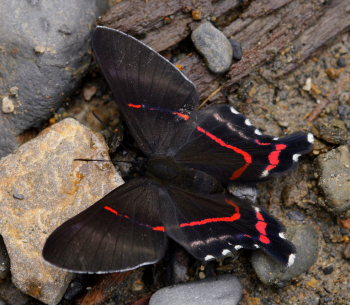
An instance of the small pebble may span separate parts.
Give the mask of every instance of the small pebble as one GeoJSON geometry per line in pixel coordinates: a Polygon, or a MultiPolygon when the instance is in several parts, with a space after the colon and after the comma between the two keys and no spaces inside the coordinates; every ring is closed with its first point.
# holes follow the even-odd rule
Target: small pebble
{"type": "Polygon", "coordinates": [[[38,47],[37,45],[34,49],[35,53],[42,54],[45,52],[46,48],[44,46],[40,45],[38,47]]]}
{"type": "Polygon", "coordinates": [[[242,58],[243,54],[242,47],[240,42],[234,39],[229,39],[230,42],[233,50],[233,59],[238,60],[240,60],[242,58]]]}
{"type": "Polygon", "coordinates": [[[11,96],[18,97],[18,94],[19,88],[15,86],[13,88],[12,86],[9,90],[11,96]]]}
{"type": "Polygon", "coordinates": [[[252,203],[256,203],[257,202],[258,190],[257,188],[253,186],[237,185],[230,185],[228,189],[231,194],[240,198],[243,199],[251,201],[252,203]]]}
{"type": "Polygon", "coordinates": [[[13,112],[15,108],[14,106],[13,99],[12,99],[8,97],[4,97],[2,100],[2,112],[5,113],[11,113],[13,112]]]}
{"type": "Polygon", "coordinates": [[[89,85],[89,86],[84,87],[83,92],[83,96],[86,101],[90,101],[92,97],[96,94],[97,90],[97,87],[93,85],[89,85]]]}
{"type": "Polygon", "coordinates": [[[325,275],[329,275],[329,274],[333,273],[334,269],[335,268],[331,265],[329,266],[328,266],[322,269],[322,270],[325,275]]]}
{"type": "Polygon", "coordinates": [[[339,67],[346,67],[347,65],[346,59],[342,56],[340,56],[337,61],[338,68],[339,67]]]}
{"type": "Polygon", "coordinates": [[[347,244],[344,250],[344,256],[346,259],[350,259],[350,244],[347,244]]]}
{"type": "Polygon", "coordinates": [[[200,304],[221,305],[234,305],[238,304],[242,296],[242,288],[240,282],[235,276],[229,275],[223,275],[216,277],[207,279],[163,288],[157,291],[151,298],[149,305],[196,305],[200,304]]]}
{"type": "Polygon", "coordinates": [[[232,47],[229,41],[223,33],[216,28],[209,22],[205,22],[192,32],[191,38],[195,46],[198,51],[205,59],[207,63],[209,70],[214,73],[218,74],[222,74],[228,71],[231,65],[233,52],[232,47]]]}
{"type": "Polygon", "coordinates": [[[303,89],[304,90],[309,92],[311,90],[312,84],[312,78],[310,77],[308,77],[305,82],[305,86],[304,84],[303,89]]]}
{"type": "Polygon", "coordinates": [[[192,19],[196,21],[200,21],[202,18],[202,12],[199,10],[192,10],[192,19]]]}
{"type": "Polygon", "coordinates": [[[23,194],[15,193],[14,192],[13,196],[15,199],[22,200],[24,199],[24,195],[23,194]]]}
{"type": "Polygon", "coordinates": [[[279,284],[289,280],[305,272],[316,262],[318,255],[318,233],[312,226],[306,225],[287,226],[287,236],[290,236],[289,240],[296,246],[296,255],[294,263],[291,267],[286,268],[261,251],[255,251],[252,256],[252,265],[259,278],[263,283],[268,285],[275,284],[279,284]]]}

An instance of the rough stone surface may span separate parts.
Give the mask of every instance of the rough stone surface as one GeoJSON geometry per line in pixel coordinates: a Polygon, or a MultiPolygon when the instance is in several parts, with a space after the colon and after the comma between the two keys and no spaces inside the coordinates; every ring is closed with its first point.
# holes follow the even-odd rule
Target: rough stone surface
{"type": "Polygon", "coordinates": [[[319,247],[318,244],[318,234],[314,228],[308,225],[298,225],[296,226],[291,226],[287,227],[288,236],[290,241],[295,245],[297,251],[295,261],[291,267],[287,268],[276,262],[261,251],[256,251],[252,256],[252,265],[260,280],[267,285],[278,284],[284,281],[287,281],[307,271],[317,260],[319,247]]]}
{"type": "Polygon", "coordinates": [[[333,212],[342,212],[348,210],[350,207],[350,156],[349,145],[343,145],[324,154],[319,156],[317,159],[317,163],[319,168],[319,185],[322,189],[326,198],[326,203],[333,212]]]}
{"type": "Polygon", "coordinates": [[[192,33],[191,37],[194,44],[199,53],[203,55],[207,63],[208,67],[213,73],[222,74],[228,71],[231,65],[233,52],[231,44],[224,34],[216,28],[209,22],[206,22],[201,25],[195,30],[192,33]]]}
{"type": "Polygon", "coordinates": [[[60,300],[71,277],[71,274],[50,266],[42,259],[41,252],[45,241],[49,234],[60,224],[95,202],[107,193],[122,183],[112,164],[107,162],[94,162],[74,161],[75,158],[81,158],[104,159],[108,158],[108,149],[101,135],[96,134],[73,119],[66,119],[48,128],[38,136],[20,147],[15,154],[9,155],[0,160],[0,233],[3,237],[10,258],[12,279],[13,283],[24,292],[48,304],[56,303],[60,300]],[[13,194],[23,194],[23,200],[16,199],[13,194]]]}
{"type": "Polygon", "coordinates": [[[184,304],[189,305],[207,304],[214,305],[235,305],[241,300],[242,294],[242,288],[238,279],[231,275],[223,275],[216,278],[211,278],[204,280],[164,288],[158,291],[152,296],[149,305],[182,305],[184,304]]]}
{"type": "Polygon", "coordinates": [[[79,0],[75,1],[63,0],[31,0],[23,1],[1,0],[0,5],[0,99],[11,94],[10,88],[17,87],[17,97],[13,100],[14,112],[7,114],[0,113],[0,130],[2,130],[2,138],[9,137],[6,142],[3,138],[0,142],[0,157],[6,155],[18,145],[14,136],[50,117],[52,113],[73,90],[89,65],[91,58],[89,38],[91,29],[97,17],[105,10],[107,0],[79,0]]]}

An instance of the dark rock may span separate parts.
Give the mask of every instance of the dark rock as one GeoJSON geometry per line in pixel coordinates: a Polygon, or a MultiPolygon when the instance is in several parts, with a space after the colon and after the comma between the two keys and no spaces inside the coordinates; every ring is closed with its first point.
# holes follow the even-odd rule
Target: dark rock
{"type": "Polygon", "coordinates": [[[152,296],[149,305],[182,305],[184,304],[189,305],[207,304],[214,305],[235,305],[240,301],[242,294],[241,284],[237,278],[231,275],[224,275],[214,278],[209,278],[204,280],[192,282],[164,288],[158,291],[152,296]]]}
{"type": "Polygon", "coordinates": [[[259,251],[254,252],[252,259],[252,265],[260,280],[267,285],[275,284],[279,284],[289,280],[307,271],[316,261],[318,254],[318,235],[316,230],[312,227],[308,225],[298,225],[296,226],[288,226],[287,229],[289,240],[292,241],[296,248],[296,257],[293,265],[287,268],[278,263],[264,253],[259,251]]]}
{"type": "Polygon", "coordinates": [[[233,50],[233,56],[232,54],[233,59],[238,60],[240,60],[242,58],[243,54],[242,47],[240,42],[234,39],[229,39],[230,42],[233,50]]]}
{"type": "Polygon", "coordinates": [[[77,85],[89,65],[91,58],[89,37],[91,28],[96,19],[105,9],[107,5],[107,0],[84,0],[70,1],[66,0],[40,1],[35,0],[25,1],[2,0],[0,4],[0,65],[1,69],[0,82],[0,95],[2,99],[2,107],[7,113],[0,112],[0,129],[2,133],[0,144],[0,157],[9,153],[18,145],[16,136],[28,128],[39,125],[43,121],[50,117],[55,110],[77,85]],[[16,96],[9,90],[17,86],[17,92],[16,96]],[[10,99],[12,106],[7,103],[10,99]],[[69,36],[66,29],[70,29],[69,36]]]}
{"type": "Polygon", "coordinates": [[[191,37],[194,44],[199,53],[203,55],[207,63],[208,67],[213,73],[222,74],[228,71],[231,65],[232,59],[232,47],[229,41],[223,33],[213,26],[210,22],[206,22],[201,25],[195,30],[192,33],[191,37]]]}
{"type": "Polygon", "coordinates": [[[328,266],[322,269],[322,270],[325,275],[329,275],[329,274],[333,273],[334,269],[335,268],[331,265],[329,266],[328,266]]]}
{"type": "Polygon", "coordinates": [[[350,207],[350,156],[349,145],[343,145],[324,154],[320,155],[317,159],[317,164],[319,168],[319,184],[325,195],[326,199],[326,203],[330,210],[336,213],[342,212],[348,210],[350,207]]]}
{"type": "Polygon", "coordinates": [[[340,56],[337,61],[338,68],[339,67],[346,67],[347,65],[346,59],[342,56],[340,56]]]}
{"type": "Polygon", "coordinates": [[[9,274],[10,266],[10,261],[7,252],[6,247],[4,243],[3,239],[0,235],[0,280],[4,280],[7,276],[9,274]]]}

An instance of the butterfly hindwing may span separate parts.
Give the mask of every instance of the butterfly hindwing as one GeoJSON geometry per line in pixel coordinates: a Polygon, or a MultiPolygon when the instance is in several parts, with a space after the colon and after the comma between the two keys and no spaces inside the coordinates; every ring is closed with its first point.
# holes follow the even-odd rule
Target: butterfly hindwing
{"type": "Polygon", "coordinates": [[[159,193],[156,187],[147,179],[139,178],[131,181],[114,190],[90,207],[63,224],[53,232],[47,240],[43,252],[44,258],[49,262],[61,268],[76,272],[96,272],[101,273],[105,272],[124,271],[155,262],[162,258],[166,245],[166,237],[164,233],[164,228],[161,223],[159,212],[160,208],[159,193]]]}
{"type": "Polygon", "coordinates": [[[291,264],[295,256],[295,248],[290,242],[286,240],[283,234],[284,228],[277,220],[262,209],[252,205],[249,201],[232,196],[223,194],[200,194],[189,192],[179,188],[169,188],[168,191],[161,196],[162,201],[168,201],[167,207],[162,210],[162,217],[166,230],[167,235],[183,246],[187,251],[200,260],[207,260],[224,257],[232,252],[242,248],[249,249],[261,248],[278,261],[285,265],[291,264]]]}
{"type": "Polygon", "coordinates": [[[141,150],[148,155],[156,153],[167,153],[174,137],[181,137],[176,131],[180,128],[182,121],[181,117],[173,113],[186,116],[198,105],[198,97],[195,87],[177,68],[156,52],[132,37],[119,31],[104,27],[97,27],[93,34],[92,45],[98,62],[109,84],[115,98],[124,116],[133,136],[137,142],[141,150]]]}
{"type": "MultiPolygon", "coordinates": [[[[300,132],[284,138],[274,138],[270,136],[263,135],[260,130],[254,127],[249,120],[239,113],[233,108],[227,105],[214,105],[202,110],[193,112],[190,119],[186,123],[192,125],[191,131],[182,145],[179,145],[175,158],[182,165],[204,171],[225,184],[235,181],[243,182],[246,181],[258,181],[285,172],[294,166],[301,155],[309,152],[312,149],[313,135],[300,132]]],[[[187,125],[183,125],[188,129],[187,125]]]]}

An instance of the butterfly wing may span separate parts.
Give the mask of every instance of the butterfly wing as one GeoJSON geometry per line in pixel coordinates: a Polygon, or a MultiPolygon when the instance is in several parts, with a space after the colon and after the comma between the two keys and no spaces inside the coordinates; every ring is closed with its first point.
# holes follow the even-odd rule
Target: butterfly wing
{"type": "Polygon", "coordinates": [[[249,201],[240,199],[236,197],[222,194],[199,194],[190,192],[177,188],[170,188],[160,196],[163,202],[167,202],[166,207],[162,209],[162,217],[166,230],[167,235],[183,246],[187,251],[200,260],[210,260],[216,258],[221,258],[236,250],[243,248],[248,249],[253,249],[260,248],[278,261],[285,265],[291,265],[295,257],[295,249],[291,242],[286,240],[283,234],[284,228],[277,220],[262,209],[252,205],[249,201]]]}
{"type": "Polygon", "coordinates": [[[124,271],[144,265],[155,263],[162,258],[166,247],[166,237],[160,221],[159,209],[160,209],[159,193],[156,187],[147,179],[138,178],[131,181],[114,190],[90,207],[64,223],[53,232],[46,241],[43,251],[43,257],[52,264],[64,269],[75,272],[87,272],[98,273],[124,271]]]}
{"type": "Polygon", "coordinates": [[[198,96],[194,86],[177,68],[159,54],[131,36],[116,30],[104,27],[97,27],[93,34],[92,45],[98,62],[118,104],[132,134],[141,149],[148,155],[167,153],[174,137],[178,139],[180,135],[176,132],[183,123],[181,117],[189,114],[198,105],[198,96]]]}
{"type": "MultiPolygon", "coordinates": [[[[175,158],[180,164],[203,171],[213,176],[223,183],[231,182],[236,180],[240,182],[249,181],[257,181],[287,171],[297,163],[299,156],[309,152],[312,148],[313,136],[302,132],[293,134],[287,137],[279,139],[264,135],[249,122],[243,115],[238,113],[234,108],[227,105],[214,105],[200,111],[193,112],[190,119],[185,124],[192,125],[190,132],[186,131],[188,137],[183,140],[183,144],[179,146],[175,158]]],[[[188,130],[189,126],[183,126],[188,130]]]]}

